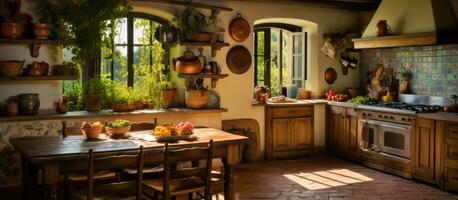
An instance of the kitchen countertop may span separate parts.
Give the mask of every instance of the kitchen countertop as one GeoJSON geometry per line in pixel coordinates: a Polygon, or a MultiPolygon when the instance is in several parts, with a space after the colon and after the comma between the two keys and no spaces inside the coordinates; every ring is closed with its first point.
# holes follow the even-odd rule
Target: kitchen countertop
{"type": "Polygon", "coordinates": [[[59,114],[52,110],[40,110],[38,115],[24,116],[19,115],[14,117],[0,117],[0,122],[14,122],[23,121],[44,120],[67,119],[77,119],[95,117],[118,116],[143,115],[154,115],[177,114],[185,114],[214,113],[218,113],[227,112],[228,110],[224,108],[212,109],[199,109],[177,108],[171,108],[169,109],[165,109],[151,110],[147,109],[143,110],[138,110],[130,112],[114,112],[111,110],[102,110],[98,112],[77,111],[73,112],[69,112],[65,114],[59,114]]]}
{"type": "Polygon", "coordinates": [[[454,122],[458,123],[458,113],[451,113],[439,112],[437,113],[420,113],[416,115],[421,118],[422,118],[438,120],[443,121],[454,122]]]}

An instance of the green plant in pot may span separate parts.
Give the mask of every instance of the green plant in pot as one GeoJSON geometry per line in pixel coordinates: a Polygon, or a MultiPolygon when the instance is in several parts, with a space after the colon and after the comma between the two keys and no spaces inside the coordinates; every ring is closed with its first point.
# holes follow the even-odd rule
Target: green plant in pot
{"type": "Polygon", "coordinates": [[[185,39],[189,41],[204,42],[210,42],[213,38],[213,33],[210,28],[216,21],[216,13],[208,17],[198,11],[194,8],[186,8],[181,15],[175,17],[172,21],[172,25],[176,27],[180,30],[181,34],[185,39]]]}
{"type": "Polygon", "coordinates": [[[102,107],[102,98],[105,94],[105,85],[101,79],[99,78],[94,78],[87,80],[85,83],[84,91],[85,101],[85,107],[87,111],[100,111],[102,107]]]}
{"type": "Polygon", "coordinates": [[[113,82],[111,100],[111,108],[116,112],[125,112],[134,110],[134,105],[132,101],[132,93],[133,95],[132,89],[128,87],[124,84],[119,82],[113,82]]]}
{"type": "Polygon", "coordinates": [[[412,77],[412,73],[410,69],[410,68],[405,67],[401,67],[401,69],[397,72],[396,77],[396,78],[398,81],[398,93],[401,94],[406,94],[410,93],[410,81],[412,77]]]}

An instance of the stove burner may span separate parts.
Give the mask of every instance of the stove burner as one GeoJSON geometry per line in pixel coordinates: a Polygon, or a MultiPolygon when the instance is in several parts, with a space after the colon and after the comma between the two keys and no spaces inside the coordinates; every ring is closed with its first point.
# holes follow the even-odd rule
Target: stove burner
{"type": "Polygon", "coordinates": [[[405,110],[414,111],[420,113],[433,113],[442,110],[442,107],[437,105],[433,105],[413,104],[409,104],[397,102],[390,102],[386,103],[380,102],[379,103],[367,104],[373,106],[390,108],[395,109],[405,110]]]}

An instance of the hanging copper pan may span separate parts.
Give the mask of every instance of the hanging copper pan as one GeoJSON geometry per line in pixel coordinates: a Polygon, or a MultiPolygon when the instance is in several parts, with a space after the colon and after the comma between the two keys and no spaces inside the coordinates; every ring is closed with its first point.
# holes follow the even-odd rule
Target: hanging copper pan
{"type": "Polygon", "coordinates": [[[229,34],[232,39],[237,42],[242,42],[246,40],[249,37],[250,33],[251,30],[250,25],[246,20],[241,17],[240,13],[238,13],[236,18],[231,21],[229,27],[229,34]]]}
{"type": "Polygon", "coordinates": [[[333,68],[329,68],[327,69],[326,70],[324,75],[325,81],[329,84],[333,84],[337,78],[337,73],[333,68]]]}
{"type": "Polygon", "coordinates": [[[228,53],[226,59],[227,65],[231,72],[232,72],[236,74],[242,74],[249,70],[250,67],[252,63],[252,57],[249,51],[245,47],[241,46],[234,46],[228,53]]]}

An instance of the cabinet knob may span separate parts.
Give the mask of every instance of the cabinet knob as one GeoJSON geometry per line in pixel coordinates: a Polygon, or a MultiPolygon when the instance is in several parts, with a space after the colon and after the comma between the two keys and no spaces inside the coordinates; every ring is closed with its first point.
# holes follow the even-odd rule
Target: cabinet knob
{"type": "Polygon", "coordinates": [[[395,117],[391,116],[388,118],[393,120],[394,118],[395,117]]]}

